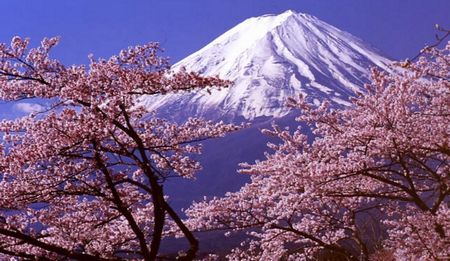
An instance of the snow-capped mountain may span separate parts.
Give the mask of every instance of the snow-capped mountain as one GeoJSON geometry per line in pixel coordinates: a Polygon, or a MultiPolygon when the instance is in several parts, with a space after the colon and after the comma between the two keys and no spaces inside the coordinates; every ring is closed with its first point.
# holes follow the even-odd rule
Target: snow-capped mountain
{"type": "MultiPolygon", "coordinates": [[[[181,179],[168,180],[165,184],[165,190],[169,196],[172,205],[177,209],[186,208],[194,201],[199,201],[205,196],[221,196],[230,191],[236,191],[249,180],[249,176],[236,174],[240,162],[251,162],[264,159],[267,142],[278,143],[277,139],[261,134],[260,130],[270,128],[273,122],[282,127],[288,126],[293,128],[299,124],[295,120],[296,114],[289,114],[289,109],[283,105],[287,98],[302,93],[308,96],[312,102],[328,98],[337,105],[345,105],[354,91],[360,89],[368,81],[369,69],[373,65],[385,68],[391,62],[355,37],[309,15],[288,11],[279,15],[267,15],[248,19],[222,35],[200,50],[174,65],[175,70],[183,66],[189,71],[198,71],[205,75],[218,75],[222,78],[234,81],[234,85],[227,89],[212,91],[211,95],[204,91],[144,98],[143,102],[151,109],[156,109],[165,116],[172,116],[183,121],[184,116],[203,116],[214,119],[241,120],[249,121],[261,117],[259,121],[252,121],[251,126],[220,139],[208,140],[204,142],[203,154],[198,157],[204,169],[196,176],[196,181],[181,179]],[[260,116],[277,117],[266,118],[260,116]]],[[[215,235],[210,239],[201,239],[202,250],[223,251],[227,244],[239,244],[236,240],[225,239],[215,235]]]]}
{"type": "Polygon", "coordinates": [[[248,19],[225,33],[200,50],[174,65],[174,69],[184,67],[189,71],[197,71],[204,75],[211,76],[216,75],[235,83],[229,89],[213,90],[211,95],[204,90],[190,93],[183,93],[161,97],[147,97],[143,101],[148,108],[192,116],[225,117],[235,118],[241,116],[248,120],[263,116],[282,117],[290,111],[284,105],[287,97],[293,97],[301,93],[306,94],[313,103],[326,98],[337,104],[348,105],[348,97],[363,86],[369,75],[369,68],[375,66],[385,68],[390,61],[379,54],[372,48],[366,45],[359,39],[324,22],[313,16],[294,12],[289,10],[279,15],[266,15],[248,19]]]}

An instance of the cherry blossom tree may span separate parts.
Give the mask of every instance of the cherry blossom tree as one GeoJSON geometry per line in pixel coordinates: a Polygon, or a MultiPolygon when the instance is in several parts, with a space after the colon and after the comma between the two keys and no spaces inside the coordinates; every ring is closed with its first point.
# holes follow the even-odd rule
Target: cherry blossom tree
{"type": "Polygon", "coordinates": [[[198,241],[169,204],[163,189],[163,182],[170,177],[192,178],[201,167],[191,155],[200,153],[202,140],[221,136],[238,128],[237,126],[189,118],[184,124],[175,124],[155,116],[140,105],[139,98],[143,95],[159,95],[198,88],[225,87],[230,83],[214,77],[201,77],[197,74],[184,71],[172,72],[166,59],[160,57],[158,44],[153,44],[131,47],[108,59],[94,59],[91,55],[89,66],[77,65],[67,66],[49,57],[49,52],[58,42],[58,38],[44,39],[39,47],[30,49],[28,40],[14,37],[10,45],[0,44],[0,98],[7,101],[34,99],[52,104],[44,111],[14,120],[0,121],[0,254],[21,259],[57,260],[61,259],[92,260],[133,259],[154,260],[158,257],[161,241],[176,229],[189,241],[190,248],[179,255],[180,260],[193,260],[198,249],[198,241]]]}
{"type": "Polygon", "coordinates": [[[352,106],[341,110],[333,109],[326,101],[317,107],[310,105],[305,97],[290,100],[289,105],[300,110],[298,121],[308,124],[293,131],[276,126],[263,132],[281,139],[281,144],[268,144],[273,153],[266,153],[266,159],[253,164],[243,163],[241,173],[251,174],[251,182],[242,187],[238,192],[229,193],[222,197],[195,203],[187,211],[190,226],[202,231],[212,230],[245,231],[251,236],[228,256],[231,260],[307,260],[331,257],[335,260],[381,260],[388,257],[400,260],[429,260],[450,257],[450,197],[450,43],[442,50],[427,48],[417,61],[404,63],[392,73],[373,70],[372,82],[366,86],[367,91],[352,100],[352,106]],[[314,141],[308,140],[308,131],[314,132],[314,141]]]}

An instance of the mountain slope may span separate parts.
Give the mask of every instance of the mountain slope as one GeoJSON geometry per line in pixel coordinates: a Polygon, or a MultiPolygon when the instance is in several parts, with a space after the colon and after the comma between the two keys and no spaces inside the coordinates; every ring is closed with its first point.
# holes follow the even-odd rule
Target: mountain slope
{"type": "MultiPolygon", "coordinates": [[[[275,138],[261,134],[260,129],[271,128],[272,121],[282,127],[288,126],[292,129],[299,124],[294,120],[295,114],[289,114],[289,109],[283,105],[287,98],[303,93],[313,102],[329,98],[335,105],[346,105],[349,97],[368,81],[369,69],[372,65],[384,68],[391,62],[380,55],[357,38],[309,15],[288,11],[279,15],[268,15],[248,19],[225,33],[203,48],[175,65],[175,70],[184,67],[189,71],[198,71],[205,75],[218,75],[222,78],[234,81],[234,85],[226,89],[212,91],[212,95],[202,91],[157,97],[144,97],[142,101],[148,108],[157,110],[160,114],[182,120],[188,116],[201,116],[214,119],[243,120],[253,122],[249,127],[220,139],[204,141],[204,153],[198,158],[203,167],[195,181],[180,179],[168,180],[165,184],[165,190],[172,205],[178,210],[188,207],[192,201],[199,201],[205,196],[223,196],[226,192],[238,190],[244,183],[249,181],[248,175],[236,174],[240,162],[252,162],[263,159],[267,142],[279,143],[275,138]]],[[[238,244],[240,240],[225,238],[216,233],[212,233],[200,238],[201,252],[221,253],[238,244]]],[[[165,251],[171,252],[175,243],[170,242],[165,251]]]]}
{"type": "Polygon", "coordinates": [[[330,25],[310,15],[287,11],[279,15],[267,15],[248,19],[225,33],[200,50],[184,59],[175,65],[175,69],[184,67],[189,71],[197,71],[205,75],[217,75],[234,83],[231,88],[220,90],[213,90],[211,95],[204,91],[187,94],[183,93],[162,97],[147,97],[142,100],[147,107],[179,116],[205,116],[209,118],[231,118],[242,117],[248,121],[261,116],[282,117],[290,111],[284,105],[286,98],[303,93],[314,103],[326,98],[337,104],[347,105],[347,99],[367,81],[370,67],[377,66],[385,69],[389,61],[357,38],[330,25]]]}

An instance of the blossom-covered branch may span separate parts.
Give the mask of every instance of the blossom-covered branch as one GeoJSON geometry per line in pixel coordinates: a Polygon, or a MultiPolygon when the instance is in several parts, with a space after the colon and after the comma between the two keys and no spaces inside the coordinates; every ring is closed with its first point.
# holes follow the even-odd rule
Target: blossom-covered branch
{"type": "Polygon", "coordinates": [[[163,190],[163,182],[170,177],[192,178],[201,166],[189,155],[201,153],[200,141],[211,138],[220,137],[239,128],[233,125],[206,121],[199,119],[188,119],[184,124],[176,124],[156,117],[139,104],[140,95],[158,95],[197,88],[225,87],[230,83],[214,77],[202,77],[197,74],[184,71],[172,72],[166,59],[159,57],[158,45],[154,44],[132,47],[107,60],[90,58],[89,66],[79,65],[65,66],[60,62],[49,57],[50,50],[58,43],[58,38],[44,39],[39,47],[28,49],[28,41],[15,36],[10,45],[0,44],[0,99],[14,101],[25,99],[44,99],[52,104],[45,112],[32,114],[20,119],[0,122],[1,141],[0,162],[0,212],[3,220],[0,224],[0,253],[11,256],[39,259],[64,259],[93,260],[131,258],[155,260],[158,255],[161,242],[175,228],[179,229],[191,246],[180,258],[190,260],[194,258],[198,249],[198,241],[169,204],[163,190]]]}
{"type": "Polygon", "coordinates": [[[307,129],[299,127],[295,132],[277,127],[264,133],[280,138],[281,144],[268,144],[275,151],[264,160],[251,164],[243,163],[241,173],[251,174],[251,182],[237,192],[229,193],[224,197],[196,203],[188,210],[189,224],[199,230],[225,229],[250,231],[252,239],[230,254],[229,259],[266,260],[309,260],[329,256],[346,260],[363,260],[376,259],[383,253],[400,260],[435,260],[449,257],[450,210],[448,205],[450,198],[450,43],[442,50],[430,48],[414,63],[393,73],[373,70],[372,82],[366,86],[367,92],[352,100],[352,106],[341,110],[332,109],[326,101],[319,108],[308,104],[304,96],[289,100],[290,105],[300,110],[300,115],[297,120],[308,124],[315,136],[314,141],[308,143],[307,129]]]}

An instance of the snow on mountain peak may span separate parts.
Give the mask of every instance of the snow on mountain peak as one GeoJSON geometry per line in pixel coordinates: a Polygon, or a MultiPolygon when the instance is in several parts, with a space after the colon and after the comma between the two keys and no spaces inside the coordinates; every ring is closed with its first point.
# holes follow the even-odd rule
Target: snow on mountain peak
{"type": "Polygon", "coordinates": [[[286,115],[290,109],[285,106],[286,99],[302,93],[314,102],[324,99],[328,99],[337,104],[346,105],[350,96],[367,82],[370,67],[377,66],[385,69],[390,61],[379,54],[373,49],[364,44],[361,40],[326,23],[313,16],[289,10],[279,15],[266,15],[249,18],[223,34],[198,51],[174,65],[174,69],[184,67],[189,71],[197,71],[204,75],[211,76],[216,75],[235,83],[229,89],[213,90],[211,94],[204,91],[177,94],[161,97],[145,97],[142,102],[151,110],[156,109],[182,116],[203,116],[215,118],[227,117],[229,118],[242,117],[249,120],[262,116],[279,117],[286,115]]]}

